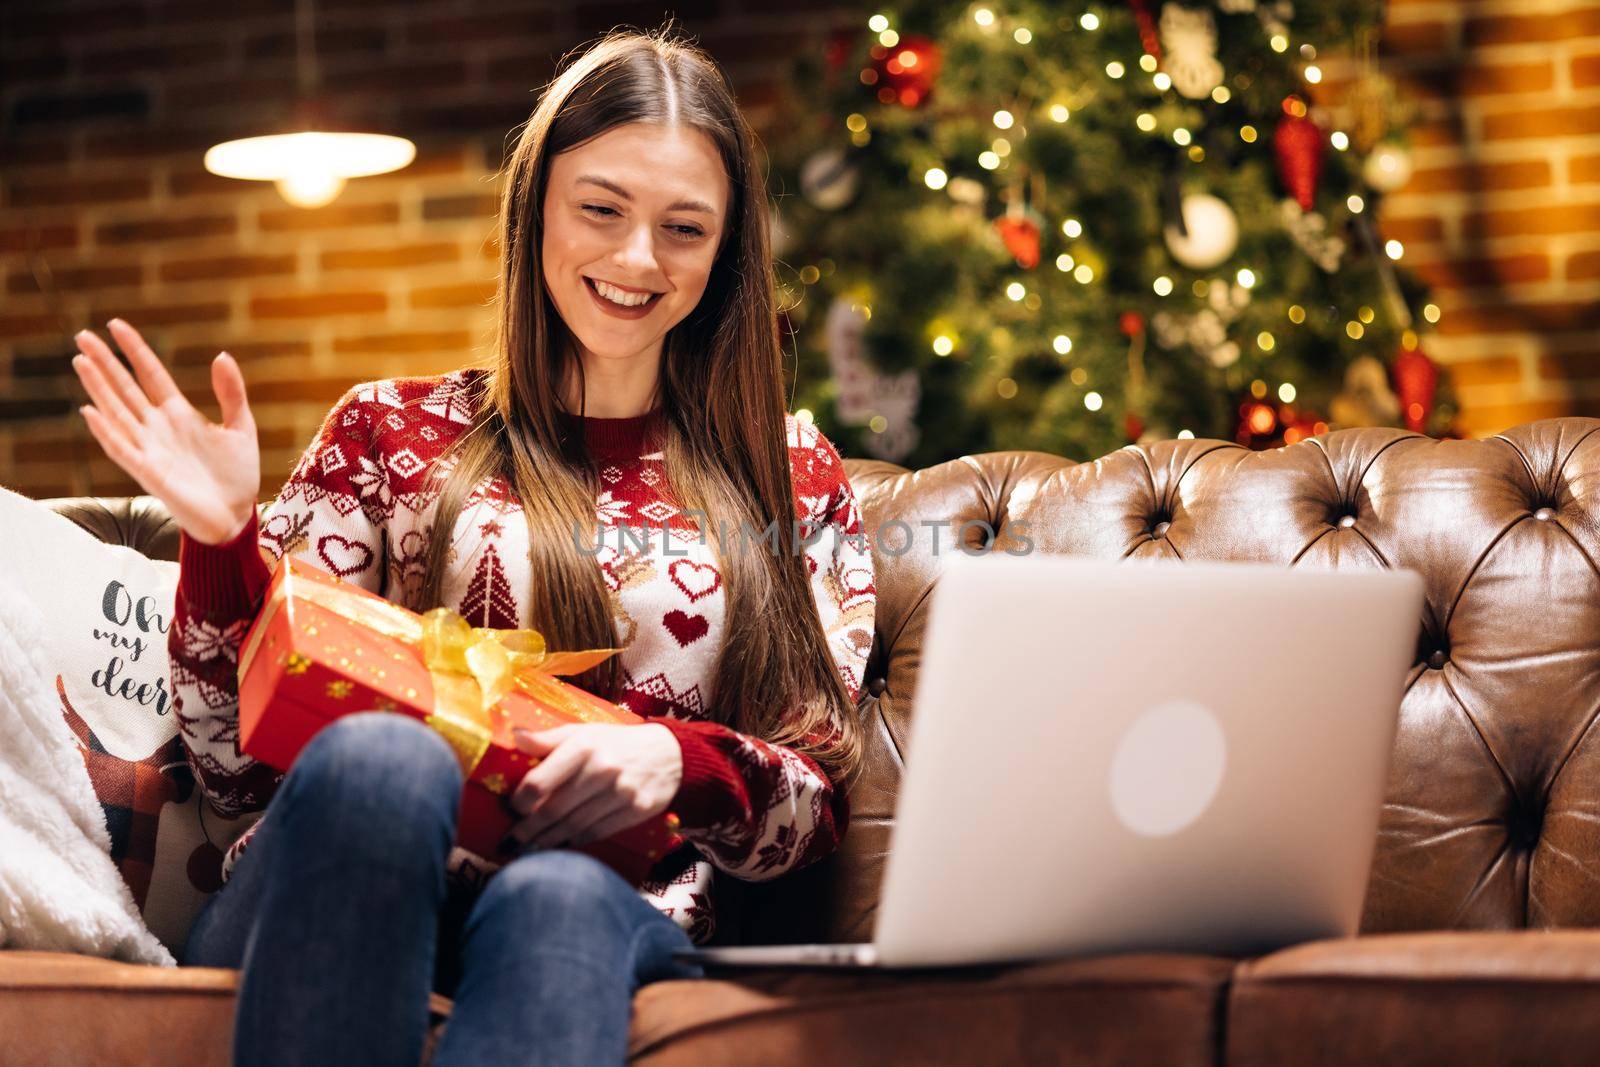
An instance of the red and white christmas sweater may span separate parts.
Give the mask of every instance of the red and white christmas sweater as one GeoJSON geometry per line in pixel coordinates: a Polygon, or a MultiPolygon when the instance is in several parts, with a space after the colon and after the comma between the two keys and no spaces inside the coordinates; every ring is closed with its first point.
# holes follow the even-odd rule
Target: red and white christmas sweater
{"type": "MultiPolygon", "coordinates": [[[[848,822],[847,797],[812,758],[712,722],[714,666],[728,622],[713,530],[702,539],[694,517],[672,504],[659,445],[660,410],[631,418],[570,418],[601,465],[596,511],[603,536],[584,545],[603,572],[623,649],[618,655],[625,687],[617,702],[671,729],[682,750],[684,779],[671,805],[687,844],[663,862],[639,891],[701,943],[713,933],[712,865],[744,880],[769,880],[834,850],[848,822]]],[[[483,369],[472,367],[437,376],[395,378],[356,385],[338,400],[267,512],[228,543],[209,546],[181,537],[180,580],[169,639],[174,707],[190,763],[210,803],[227,816],[264,809],[283,776],[239,751],[236,663],[242,640],[262,603],[270,571],[258,545],[276,559],[291,554],[396,601],[423,578],[424,535],[438,500],[422,490],[427,467],[468,424],[483,369]]],[[[787,415],[786,432],[796,503],[817,609],[835,663],[853,699],[859,695],[873,632],[876,592],[870,552],[856,499],[834,446],[813,425],[787,415]]],[[[442,599],[477,626],[530,627],[525,592],[531,585],[528,528],[505,480],[497,475],[474,488],[459,517],[442,599]]],[[[481,884],[499,864],[456,847],[448,863],[454,884],[481,884]]],[[[225,879],[253,834],[254,827],[224,856],[225,879]]],[[[752,537],[749,550],[772,550],[752,537]]]]}

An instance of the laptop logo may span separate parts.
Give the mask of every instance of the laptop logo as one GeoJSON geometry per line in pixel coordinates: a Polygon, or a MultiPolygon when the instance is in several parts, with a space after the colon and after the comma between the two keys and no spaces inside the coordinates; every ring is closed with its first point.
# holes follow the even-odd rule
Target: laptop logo
{"type": "Polygon", "coordinates": [[[1226,763],[1226,740],[1217,718],[1208,708],[1194,701],[1178,700],[1155,706],[1138,717],[1120,739],[1111,762],[1109,788],[1113,810],[1119,820],[1131,831],[1145,837],[1164,837],[1178,833],[1193,824],[1210,806],[1220,787],[1226,763]]]}

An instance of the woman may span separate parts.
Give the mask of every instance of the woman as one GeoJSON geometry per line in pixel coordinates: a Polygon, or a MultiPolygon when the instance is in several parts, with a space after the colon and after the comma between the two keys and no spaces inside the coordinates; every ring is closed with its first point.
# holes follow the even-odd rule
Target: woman
{"type": "Polygon", "coordinates": [[[74,363],[92,399],[82,414],[108,454],[169,508],[182,530],[180,587],[170,639],[176,712],[197,780],[221,812],[267,811],[225,859],[226,883],[195,923],[185,962],[243,967],[234,1054],[238,1063],[415,1063],[423,1046],[430,981],[457,1000],[434,1062],[622,1062],[634,990],[643,982],[699,974],[671,953],[712,936],[712,867],[745,880],[771,879],[833,850],[848,821],[844,785],[860,756],[854,707],[872,634],[875,588],[856,502],[832,444],[785,411],[764,189],[747,124],[708,57],[661,34],[613,34],[565,66],[541,97],[505,170],[501,208],[500,322],[492,367],[363,383],[339,400],[265,516],[258,522],[259,453],[241,371],[226,352],[211,364],[222,424],[197,413],[131,325],[109,324],[137,377],[89,330],[74,363]],[[642,726],[572,725],[518,738],[541,761],[509,795],[518,822],[496,858],[451,848],[462,776],[448,745],[418,721],[390,712],[353,713],[320,731],[285,778],[237,751],[236,656],[275,559],[294,554],[415,609],[446,603],[478,625],[539,628],[556,648],[625,647],[576,681],[648,717],[642,726]],[[574,846],[671,811],[687,842],[636,888],[574,846]]]}

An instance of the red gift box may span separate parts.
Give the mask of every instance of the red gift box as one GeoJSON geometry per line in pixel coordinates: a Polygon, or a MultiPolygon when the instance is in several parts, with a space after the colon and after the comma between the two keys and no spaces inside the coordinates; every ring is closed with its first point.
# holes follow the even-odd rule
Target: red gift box
{"type": "MultiPolygon", "coordinates": [[[[339,716],[365,710],[391,710],[418,718],[440,732],[456,751],[467,778],[459,813],[457,843],[483,858],[498,861],[498,843],[515,822],[506,798],[538,759],[518,749],[510,731],[517,726],[533,731],[579,722],[638,724],[646,720],[626,709],[562,681],[558,675],[582,672],[618,650],[547,653],[537,631],[473,629],[457,614],[441,607],[421,616],[295,557],[283,557],[273,574],[262,610],[246,636],[239,659],[240,750],[286,772],[301,749],[321,727],[339,716]]],[[[580,849],[607,863],[635,885],[643,881],[656,861],[679,846],[676,817],[668,812],[580,849]]]]}

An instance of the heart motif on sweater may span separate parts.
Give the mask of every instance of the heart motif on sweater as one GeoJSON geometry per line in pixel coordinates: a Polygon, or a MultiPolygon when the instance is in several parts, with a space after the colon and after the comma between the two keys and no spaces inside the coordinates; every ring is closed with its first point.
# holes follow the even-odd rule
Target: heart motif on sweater
{"type": "Polygon", "coordinates": [[[318,542],[317,550],[319,556],[331,573],[340,578],[363,571],[372,563],[373,553],[369,546],[359,541],[347,539],[337,534],[322,535],[318,542]]]}
{"type": "Polygon", "coordinates": [[[663,623],[682,648],[705,636],[709,629],[709,622],[704,615],[689,615],[675,608],[663,615],[663,623]]]}
{"type": "Polygon", "coordinates": [[[695,602],[710,594],[720,587],[722,577],[715,566],[684,559],[676,561],[668,567],[668,574],[674,584],[688,596],[691,602],[695,602]]]}

